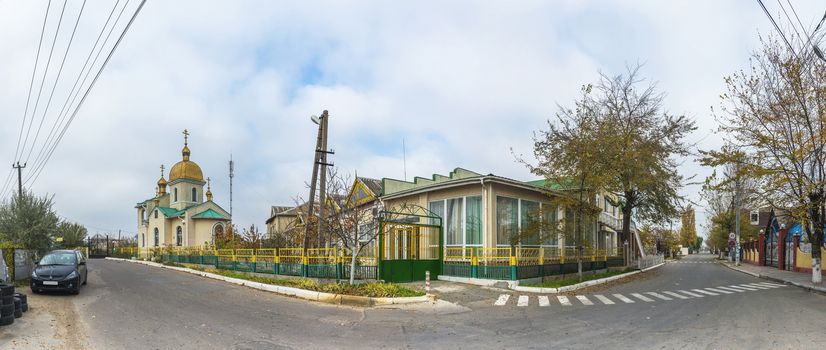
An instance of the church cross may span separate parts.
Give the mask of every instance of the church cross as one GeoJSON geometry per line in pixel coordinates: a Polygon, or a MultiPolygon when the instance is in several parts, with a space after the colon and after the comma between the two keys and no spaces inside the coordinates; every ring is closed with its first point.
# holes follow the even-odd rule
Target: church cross
{"type": "Polygon", "coordinates": [[[165,169],[163,163],[161,166],[160,164],[161,177],[165,176],[164,175],[164,171],[165,169]]]}
{"type": "Polygon", "coordinates": [[[186,128],[183,132],[183,134],[185,138],[185,146],[187,145],[189,133],[187,129],[186,128]]]}

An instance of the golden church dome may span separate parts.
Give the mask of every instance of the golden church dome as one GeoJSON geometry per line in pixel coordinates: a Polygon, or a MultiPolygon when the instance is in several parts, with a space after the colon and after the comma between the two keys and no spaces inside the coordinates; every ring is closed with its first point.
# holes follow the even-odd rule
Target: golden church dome
{"type": "Polygon", "coordinates": [[[169,176],[170,176],[170,181],[174,181],[180,179],[187,179],[202,182],[204,181],[202,170],[196,163],[189,160],[190,156],[190,149],[188,148],[186,136],[188,136],[188,133],[185,129],[184,133],[185,137],[185,145],[182,151],[183,160],[177,163],[171,168],[169,176]]]}

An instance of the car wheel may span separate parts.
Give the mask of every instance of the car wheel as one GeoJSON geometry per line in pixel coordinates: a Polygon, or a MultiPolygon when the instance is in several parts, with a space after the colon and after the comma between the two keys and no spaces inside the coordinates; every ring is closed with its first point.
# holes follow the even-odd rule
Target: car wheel
{"type": "Polygon", "coordinates": [[[84,279],[82,285],[87,285],[88,279],[88,272],[86,272],[85,276],[84,274],[84,279]]]}
{"type": "Polygon", "coordinates": [[[74,289],[69,292],[74,295],[78,295],[80,292],[80,287],[79,285],[74,288],[74,289]]]}
{"type": "Polygon", "coordinates": [[[34,288],[30,288],[32,294],[39,294],[39,291],[34,288]]]}

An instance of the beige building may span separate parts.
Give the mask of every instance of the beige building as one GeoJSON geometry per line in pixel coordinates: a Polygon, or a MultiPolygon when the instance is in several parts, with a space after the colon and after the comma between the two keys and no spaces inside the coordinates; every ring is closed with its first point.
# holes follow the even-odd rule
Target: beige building
{"type": "Polygon", "coordinates": [[[215,235],[222,232],[231,219],[230,214],[213,201],[209,180],[204,180],[203,173],[199,165],[190,160],[190,150],[188,146],[188,132],[184,130],[185,139],[181,160],[170,169],[168,183],[164,176],[164,167],[161,165],[161,176],[157,183],[156,193],[154,197],[138,203],[135,207],[137,211],[138,233],[138,247],[143,248],[170,246],[192,247],[213,244],[215,235]],[[208,186],[204,193],[204,185],[208,186]]]}

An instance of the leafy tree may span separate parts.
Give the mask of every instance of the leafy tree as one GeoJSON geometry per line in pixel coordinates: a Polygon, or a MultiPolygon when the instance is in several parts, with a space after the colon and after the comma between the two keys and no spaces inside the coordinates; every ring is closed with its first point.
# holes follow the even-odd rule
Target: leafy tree
{"type": "Polygon", "coordinates": [[[261,248],[263,245],[264,237],[264,233],[258,230],[258,229],[254,224],[248,229],[243,229],[241,235],[240,234],[241,244],[246,248],[261,248]]]}
{"type": "Polygon", "coordinates": [[[697,236],[695,220],[695,211],[693,207],[689,204],[683,211],[681,218],[681,226],[679,235],[680,237],[680,244],[693,250],[697,239],[697,236]]]}
{"type": "Polygon", "coordinates": [[[613,131],[605,137],[594,141],[594,147],[606,150],[607,154],[602,159],[604,165],[600,167],[612,178],[606,190],[622,195],[621,203],[623,222],[621,241],[630,240],[632,214],[644,222],[663,223],[679,215],[683,198],[678,192],[684,179],[677,170],[678,162],[675,158],[689,155],[691,145],[684,142],[685,136],[696,129],[695,123],[683,115],[675,116],[663,111],[663,94],[657,92],[654,84],[640,86],[644,81],[639,75],[640,66],[638,65],[623,75],[608,76],[603,74],[597,86],[600,93],[599,105],[605,116],[602,122],[613,131]]]}
{"type": "MultiPolygon", "coordinates": [[[[784,209],[794,220],[812,224],[804,226],[807,237],[814,247],[822,247],[826,212],[826,99],[826,64],[811,53],[808,44],[795,43],[796,47],[782,44],[774,38],[762,39],[763,48],[753,54],[750,71],[740,71],[725,79],[727,90],[722,96],[722,113],[717,115],[728,143],[724,149],[704,153],[703,164],[711,166],[738,165],[738,175],[752,179],[757,182],[761,197],[774,207],[784,209]]],[[[821,250],[816,248],[812,250],[812,283],[821,283],[821,250]]]]}
{"type": "Polygon", "coordinates": [[[34,249],[41,253],[48,251],[52,246],[52,237],[57,232],[58,218],[52,209],[53,204],[51,196],[37,197],[29,192],[24,192],[22,196],[13,196],[10,202],[0,205],[0,240],[7,241],[17,246],[29,249],[34,249]]]}
{"type": "Polygon", "coordinates": [[[547,187],[566,192],[565,196],[554,196],[550,199],[554,205],[565,209],[565,224],[561,226],[566,245],[575,245],[578,251],[577,258],[579,279],[582,279],[582,253],[586,243],[586,232],[595,227],[593,218],[601,212],[594,202],[596,194],[601,192],[610,179],[603,170],[608,150],[598,141],[609,137],[611,130],[604,121],[605,117],[599,101],[594,98],[592,85],[586,85],[581,88],[582,97],[575,104],[573,109],[560,106],[553,120],[548,120],[548,130],[543,130],[534,135],[534,155],[538,162],[535,166],[520,159],[532,172],[545,178],[547,187]]]}
{"type": "Polygon", "coordinates": [[[65,248],[70,248],[83,246],[88,232],[86,228],[82,225],[66,221],[63,221],[58,224],[55,237],[63,238],[59,245],[65,248]]]}

